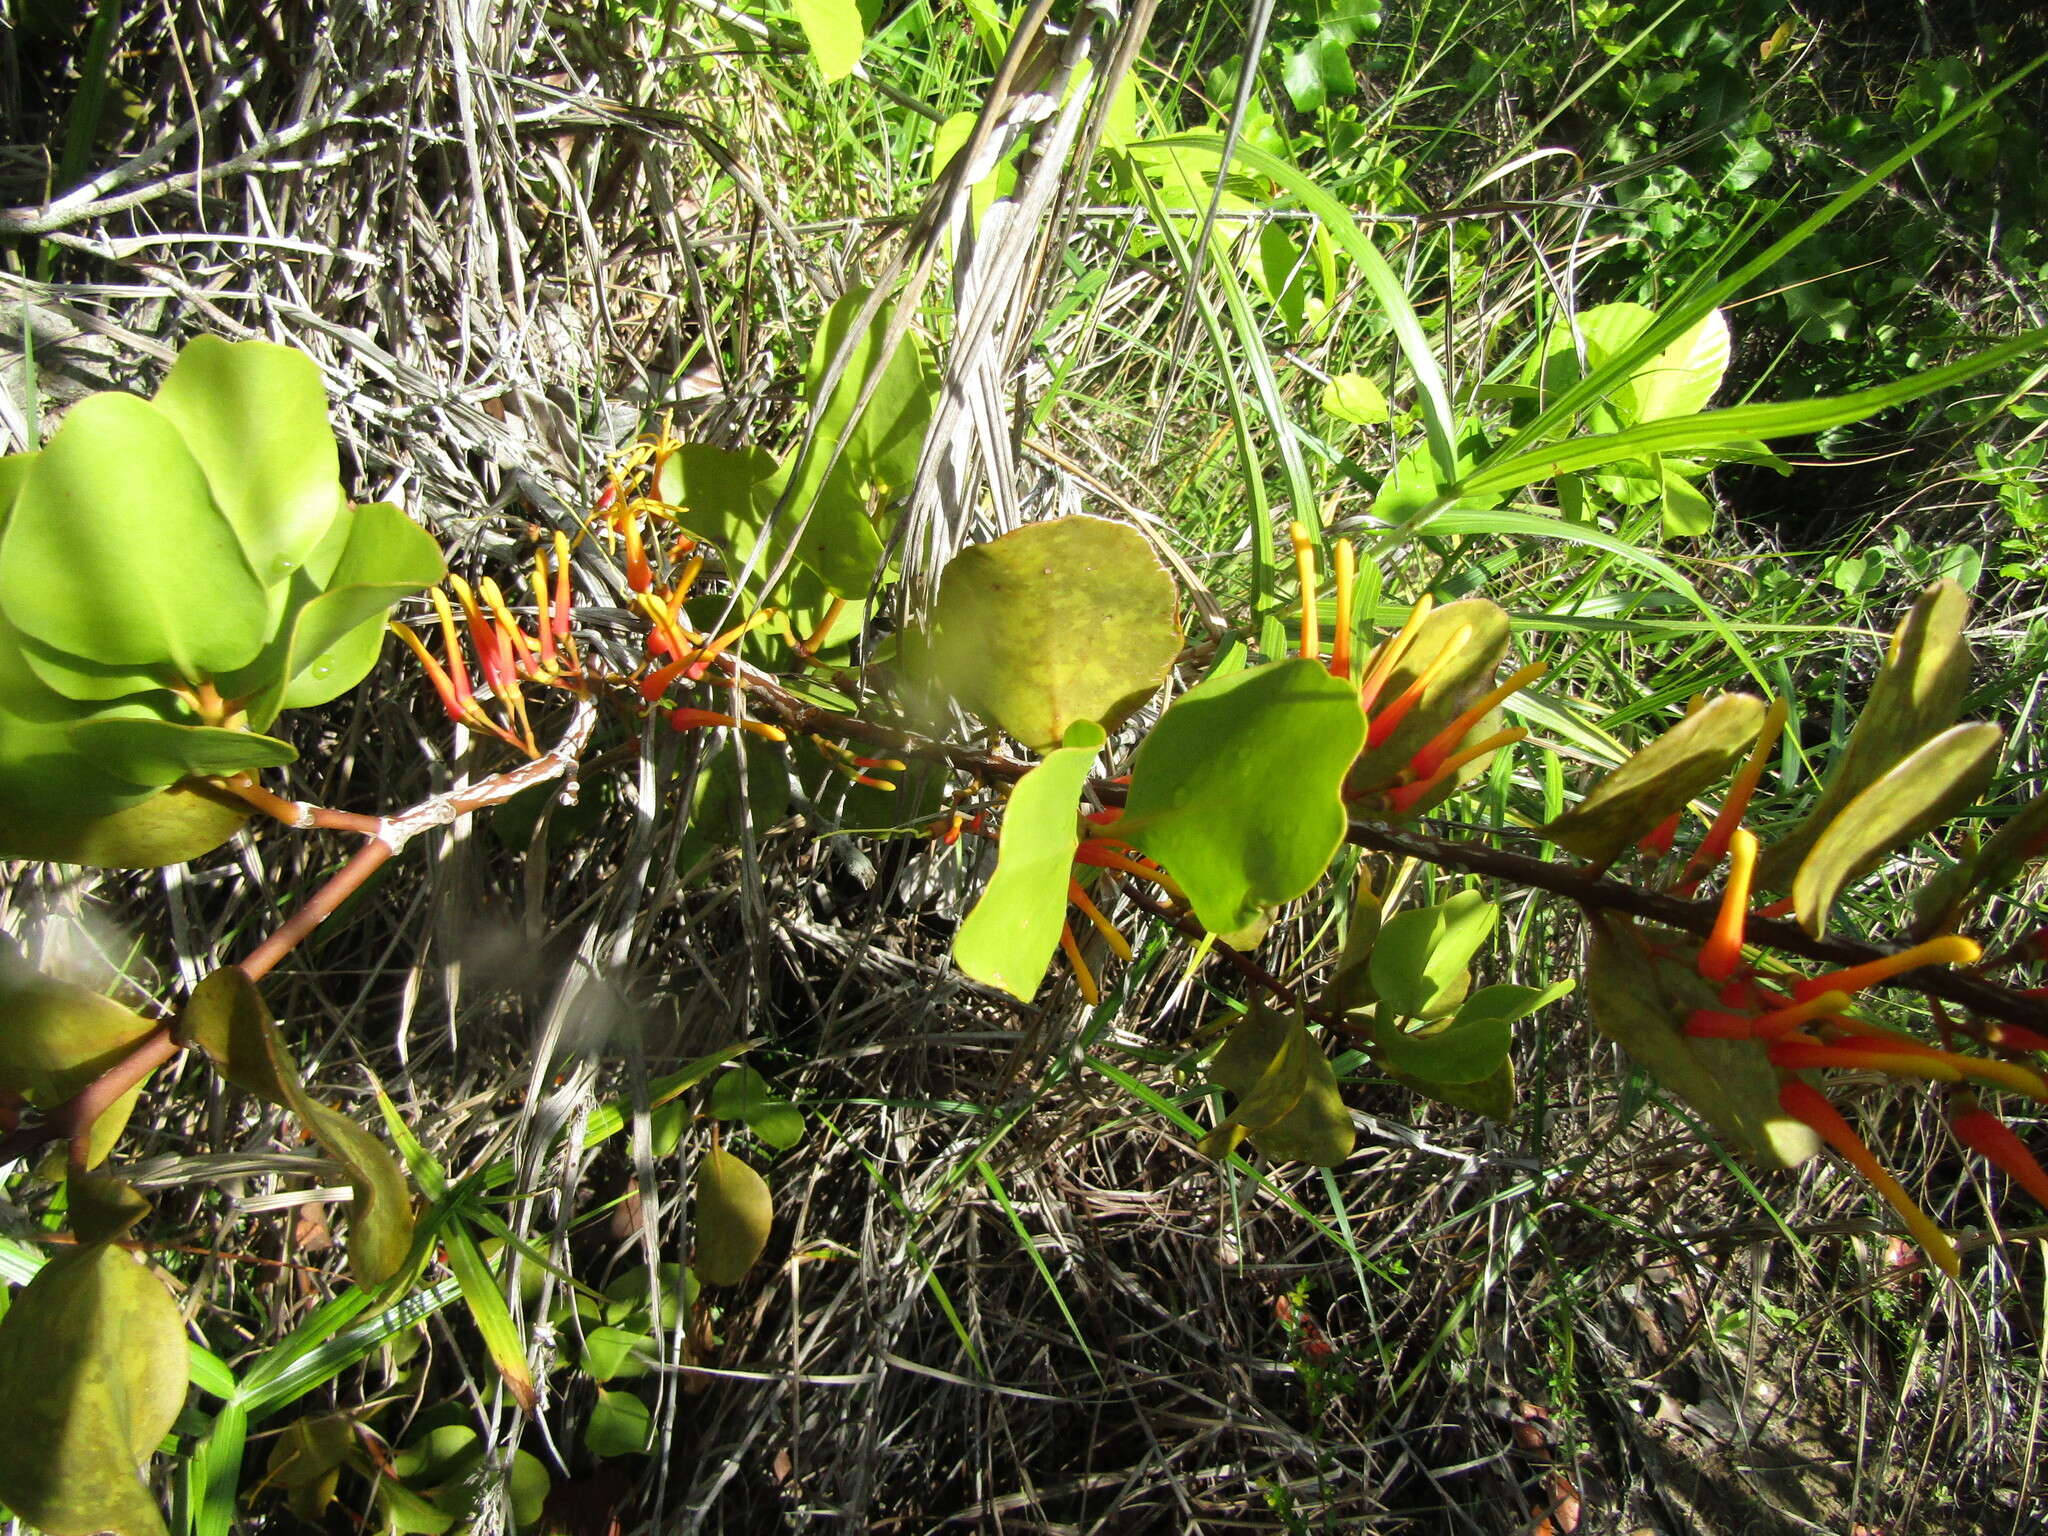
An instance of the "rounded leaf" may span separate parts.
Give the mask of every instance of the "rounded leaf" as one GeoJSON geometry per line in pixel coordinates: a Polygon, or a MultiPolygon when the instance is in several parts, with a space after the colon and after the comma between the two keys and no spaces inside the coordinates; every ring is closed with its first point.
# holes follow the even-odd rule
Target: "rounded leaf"
{"type": "Polygon", "coordinates": [[[1212,933],[1232,933],[1253,923],[1263,909],[1300,897],[1320,878],[1343,837],[1348,822],[1341,792],[1345,774],[1364,739],[1365,725],[1356,690],[1312,659],[1296,658],[1205,681],[1172,704],[1135,754],[1130,791],[1117,834],[1162,863],[1188,895],[1195,915],[1212,933]]]}
{"type": "Polygon", "coordinates": [[[709,1151],[699,1164],[695,1181],[695,1249],[691,1266],[706,1284],[734,1285],[740,1282],[765,1250],[772,1221],[772,1199],[767,1183],[755,1169],[738,1157],[720,1148],[709,1151]]]}
{"type": "Polygon", "coordinates": [[[176,430],[205,476],[213,500],[237,534],[250,565],[263,585],[272,586],[297,570],[344,507],[337,448],[327,414],[328,402],[319,370],[311,358],[295,349],[261,341],[231,343],[201,335],[185,346],[154,397],[154,407],[176,430]]]}
{"type": "Polygon", "coordinates": [[[0,793],[0,856],[43,860],[109,868],[154,868],[194,859],[228,841],[252,815],[247,804],[202,784],[185,782],[123,808],[96,815],[39,813],[0,793]]]}
{"type": "Polygon", "coordinates": [[[229,523],[212,502],[204,476],[170,421],[132,395],[93,395],[77,404],[30,468],[0,540],[0,609],[22,632],[60,651],[108,666],[162,667],[189,682],[202,682],[246,664],[262,649],[269,627],[265,595],[229,523]]]}
{"type": "Polygon", "coordinates": [[[1032,525],[963,551],[945,568],[927,654],[937,680],[964,709],[1041,753],[1056,748],[1076,721],[1091,721],[1111,730],[1159,689],[1182,645],[1173,584],[1141,533],[1123,525],[1088,517],[1070,517],[1032,525]]]}
{"type": "Polygon", "coordinates": [[[144,717],[116,717],[83,721],[69,730],[69,739],[82,755],[98,762],[123,779],[150,786],[168,785],[186,777],[219,777],[254,768],[281,766],[297,760],[296,750],[284,741],[249,731],[189,724],[144,717]]]}
{"type": "Polygon", "coordinates": [[[123,1536],[162,1536],[164,1522],[141,1472],[179,1415],[189,1383],[189,1357],[180,1311],[161,1281],[123,1248],[92,1243],[54,1258],[17,1294],[0,1324],[0,1398],[9,1403],[7,1432],[0,1435],[0,1503],[51,1536],[84,1536],[107,1530],[123,1536]]]}
{"type": "Polygon", "coordinates": [[[1541,829],[1541,834],[1594,865],[1604,866],[1718,779],[1754,741],[1766,711],[1762,700],[1750,695],[1728,694],[1713,699],[1606,775],[1584,799],[1541,829]]]}

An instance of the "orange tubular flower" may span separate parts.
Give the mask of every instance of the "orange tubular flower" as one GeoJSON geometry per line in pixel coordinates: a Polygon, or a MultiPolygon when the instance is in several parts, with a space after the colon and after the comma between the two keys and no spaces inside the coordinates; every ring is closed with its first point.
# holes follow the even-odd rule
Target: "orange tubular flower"
{"type": "Polygon", "coordinates": [[[1752,879],[1758,853],[1758,840],[1744,828],[1733,833],[1729,876],[1712,934],[1698,952],[1697,973],[1710,982],[1726,982],[1734,975],[1740,961],[1752,879]]]}
{"type": "Polygon", "coordinates": [[[1894,1209],[1925,1253],[1951,1278],[1961,1278],[1960,1258],[1948,1236],[1925,1214],[1897,1180],[1881,1166],[1857,1134],[1818,1091],[1797,1078],[1787,1078],[1780,1088],[1779,1101],[1784,1112],[1812,1128],[1833,1150],[1859,1172],[1894,1209]]]}
{"type": "Polygon", "coordinates": [[[1434,606],[1434,599],[1426,593],[1416,600],[1401,630],[1382,645],[1360,688],[1360,708],[1370,717],[1382,688],[1434,606]]]}
{"type": "Polygon", "coordinates": [[[1367,742],[1368,748],[1380,746],[1390,737],[1443,671],[1456,661],[1470,633],[1470,626],[1466,625],[1457,630],[1424,671],[1415,678],[1406,690],[1370,720],[1367,742]]]}
{"type": "Polygon", "coordinates": [[[1997,1116],[1983,1109],[1969,1092],[1956,1092],[1951,1102],[1950,1127],[1957,1140],[2006,1173],[2032,1197],[2036,1204],[2048,1211],[2048,1175],[2013,1131],[1997,1116]]]}
{"type": "Polygon", "coordinates": [[[1353,616],[1352,612],[1355,576],[1355,551],[1349,540],[1339,540],[1334,547],[1333,558],[1335,590],[1335,628],[1329,665],[1332,675],[1342,678],[1350,677],[1353,655],[1353,616]]]}

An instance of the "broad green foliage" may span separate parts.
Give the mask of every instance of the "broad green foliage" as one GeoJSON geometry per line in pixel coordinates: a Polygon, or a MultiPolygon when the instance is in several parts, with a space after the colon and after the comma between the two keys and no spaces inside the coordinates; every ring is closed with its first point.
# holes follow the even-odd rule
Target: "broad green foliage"
{"type": "Polygon", "coordinates": [[[7,1403],[8,1430],[0,1436],[0,1504],[52,1536],[84,1536],[107,1529],[121,1536],[163,1536],[160,1511],[141,1474],[183,1407],[190,1373],[182,1316],[162,1281],[125,1249],[104,1240],[59,1253],[13,1299],[0,1323],[0,1394],[7,1403]]]}
{"type": "Polygon", "coordinates": [[[1130,527],[1089,517],[1071,517],[1028,526],[988,543],[967,548],[947,566],[934,616],[928,656],[936,679],[964,709],[1040,752],[1055,749],[1073,723],[1084,720],[1112,730],[1159,689],[1182,643],[1173,584],[1143,536],[1130,527]]]}
{"type": "Polygon", "coordinates": [[[1772,1166],[1792,1168],[1813,1154],[1819,1142],[1810,1128],[1781,1111],[1778,1098],[1779,1074],[1757,1042],[1689,1038],[1682,1027],[1692,1009],[1717,1007],[1716,995],[1687,962],[1690,948],[1680,939],[1676,953],[1657,955],[1631,922],[1600,917],[1592,922],[1593,938],[1586,962],[1584,995],[1590,1020],[1650,1072],[1659,1084],[1699,1114],[1731,1143],[1772,1166]]]}
{"type": "MultiPolygon", "coordinates": [[[[44,976],[27,966],[8,944],[0,944],[0,1089],[24,1095],[30,1103],[46,1110],[64,1102],[129,1053],[156,1026],[135,1012],[83,987],[44,976]]],[[[103,1112],[92,1128],[88,1161],[94,1167],[103,1160],[126,1126],[143,1085],[139,1083],[103,1112]]]]}
{"type": "Polygon", "coordinates": [[[1970,651],[1963,633],[1970,603],[1958,584],[1944,579],[1923,591],[1892,637],[1884,661],[1846,746],[1832,762],[1820,800],[1793,830],[1772,843],[1758,869],[1759,883],[1780,888],[1789,882],[1816,841],[1864,791],[1916,749],[1953,725],[1961,710],[1970,674],[1970,651]]]}
{"type": "Polygon", "coordinates": [[[1194,914],[1212,933],[1227,935],[1257,922],[1264,910],[1301,896],[1320,878],[1344,835],[1343,779],[1364,740],[1365,723],[1355,689],[1311,660],[1276,662],[1203,683],[1177,699],[1137,750],[1120,836],[1158,860],[1186,892],[1194,914]]]}
{"type": "Polygon", "coordinates": [[[794,12],[812,51],[824,80],[829,83],[848,75],[857,65],[865,38],[865,31],[860,10],[854,0],[793,0],[794,12]]]}
{"type": "Polygon", "coordinates": [[[1212,1158],[1225,1158],[1247,1137],[1265,1155],[1277,1161],[1300,1161],[1327,1167],[1339,1166],[1353,1149],[1355,1133],[1329,1061],[1298,1016],[1255,1005],[1233,1028],[1207,1068],[1211,1082],[1231,1093],[1236,1102],[1229,1116],[1200,1143],[1199,1151],[1212,1158]]]}
{"type": "Polygon", "coordinates": [[[805,1132],[801,1112],[787,1101],[775,1096],[760,1073],[743,1065],[714,1077],[710,1100],[710,1112],[717,1119],[742,1122],[752,1134],[776,1152],[787,1151],[801,1140],[805,1132]]]}
{"type": "Polygon", "coordinates": [[[700,1161],[695,1179],[693,1271],[707,1284],[725,1286],[739,1284],[764,1251],[773,1219],[771,1194],[760,1174],[745,1161],[722,1148],[714,1147],[700,1161]]]}
{"type": "Polygon", "coordinates": [[[1840,891],[1871,870],[1892,849],[1923,834],[1971,803],[1989,782],[1996,765],[2003,734],[1997,726],[1982,722],[1955,726],[1911,752],[1841,810],[1803,858],[1791,887],[1800,921],[1811,933],[1823,932],[1831,906],[1840,891]]]}
{"type": "Polygon", "coordinates": [[[1492,1082],[1507,1070],[1513,1023],[1569,993],[1576,983],[1569,979],[1544,988],[1507,983],[1483,988],[1464,997],[1453,1018],[1414,1031],[1376,1022],[1373,1038],[1377,1060],[1433,1090],[1474,1087],[1492,1082]]]}
{"type": "Polygon", "coordinates": [[[1075,850],[1079,846],[1078,813],[1080,796],[1106,737],[1100,725],[1082,719],[1066,729],[1067,742],[1018,782],[1008,801],[1001,826],[997,868],[954,939],[954,960],[967,975],[1028,1002],[1036,993],[1057,948],[1066,913],[1075,850]]]}
{"type": "Polygon", "coordinates": [[[475,1429],[465,1421],[443,1421],[420,1430],[390,1459],[392,1478],[378,1477],[375,1484],[390,1536],[440,1536],[459,1527],[469,1529],[501,1523],[495,1514],[484,1521],[486,1500],[503,1505],[503,1526],[522,1531],[538,1523],[551,1481],[543,1463],[526,1451],[513,1451],[506,1461],[485,1466],[485,1450],[475,1429]]]}
{"type": "Polygon", "coordinates": [[[402,1171],[385,1146],[345,1116],[310,1097],[258,991],[241,971],[230,966],[203,979],[177,1019],[180,1038],[202,1049],[231,1083],[293,1113],[329,1156],[342,1165],[353,1191],[350,1259],[360,1285],[373,1290],[399,1272],[410,1253],[414,1223],[411,1194],[402,1171]]]}
{"type": "Polygon", "coordinates": [[[140,865],[186,858],[230,834],[240,822],[187,801],[174,816],[106,820],[157,799],[176,781],[282,764],[295,755],[283,742],[260,734],[283,708],[321,703],[356,685],[374,662],[390,602],[441,577],[434,541],[393,507],[351,507],[342,493],[320,377],[310,359],[283,347],[200,338],[186,347],[153,402],[111,392],[80,401],[40,452],[16,456],[0,481],[0,843],[12,854],[140,865]]]}
{"type": "Polygon", "coordinates": [[[1748,695],[1732,694],[1714,698],[1607,775],[1580,802],[1543,828],[1545,836],[1594,865],[1605,865],[1720,778],[1753,741],[1765,715],[1764,701],[1748,695]]]}
{"type": "Polygon", "coordinates": [[[1474,890],[1457,894],[1441,904],[1404,911],[1386,920],[1372,949],[1368,973],[1377,998],[1400,1015],[1423,1020],[1439,1019],[1459,1008],[1470,989],[1470,962],[1491,934],[1498,920],[1498,908],[1474,890]]]}

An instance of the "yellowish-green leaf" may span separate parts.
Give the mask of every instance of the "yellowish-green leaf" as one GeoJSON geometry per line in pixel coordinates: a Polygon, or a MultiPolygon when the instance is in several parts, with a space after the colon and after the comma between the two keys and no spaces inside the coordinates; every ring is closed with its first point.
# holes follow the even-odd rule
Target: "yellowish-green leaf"
{"type": "Polygon", "coordinates": [[[1996,765],[2003,734],[1998,726],[1982,722],[1955,726],[1917,748],[1847,804],[1816,840],[1794,876],[1793,894],[1800,923],[1811,933],[1820,935],[1837,894],[1876,866],[1888,851],[1923,834],[1971,803],[1990,780],[1996,765]]]}
{"type": "Polygon", "coordinates": [[[256,987],[239,969],[229,966],[206,977],[194,991],[177,1020],[180,1038],[203,1049],[230,1082],[276,1105],[290,1110],[345,1172],[352,1189],[350,1259],[358,1283],[368,1290],[380,1286],[402,1267],[411,1249],[414,1221],[411,1191],[397,1162],[380,1141],[342,1114],[310,1097],[256,987]]]}
{"type": "Polygon", "coordinates": [[[1592,864],[1604,866],[1718,779],[1752,745],[1766,710],[1762,700],[1749,695],[1727,694],[1713,699],[1612,771],[1581,801],[1542,829],[1542,834],[1592,864]]]}
{"type": "MultiPolygon", "coordinates": [[[[65,1102],[121,1060],[157,1026],[146,1018],[89,989],[40,975],[15,956],[0,949],[0,1088],[20,1093],[39,1108],[49,1109],[65,1102]]],[[[88,1166],[103,1160],[125,1127],[143,1085],[139,1083],[102,1112],[89,1137],[88,1166]]]]}
{"type": "Polygon", "coordinates": [[[184,862],[220,846],[245,824],[251,812],[245,803],[198,783],[180,784],[133,805],[97,816],[50,814],[0,806],[0,856],[113,868],[152,868],[184,862]]]}
{"type": "Polygon", "coordinates": [[[1359,425],[1377,425],[1388,421],[1390,413],[1388,402],[1379,385],[1371,378],[1355,373],[1334,375],[1325,386],[1321,400],[1323,411],[1341,420],[1359,425]]]}
{"type": "Polygon", "coordinates": [[[1779,889],[1792,879],[1814,842],[1861,793],[1914,750],[1952,725],[1961,711],[1972,662],[1964,633],[1970,600],[1957,583],[1945,579],[1923,590],[1892,637],[1885,659],[1846,747],[1832,764],[1820,800],[1793,830],[1773,843],[1760,861],[1756,879],[1760,886],[1779,889]]]}
{"type": "Polygon", "coordinates": [[[707,1285],[737,1285],[764,1252],[772,1223],[772,1200],[766,1180],[745,1161],[719,1147],[708,1152],[699,1165],[695,1179],[694,1250],[691,1267],[707,1285]]]}
{"type": "Polygon", "coordinates": [[[1199,1145],[1204,1155],[1222,1159],[1247,1135],[1263,1154],[1277,1161],[1300,1161],[1319,1166],[1337,1167],[1350,1155],[1356,1136],[1328,1058],[1298,1017],[1255,1005],[1232,1029],[1208,1066],[1210,1081],[1230,1092],[1237,1101],[1228,1118],[1199,1145]]]}
{"type": "Polygon", "coordinates": [[[1778,1104],[1779,1074],[1759,1042],[1688,1038],[1682,1024],[1694,1009],[1720,1007],[1716,991],[1698,977],[1682,950],[1676,959],[1653,958],[1633,925],[1596,917],[1585,973],[1584,999],[1592,1022],[1640,1063],[1664,1089],[1695,1111],[1733,1144],[1772,1166],[1793,1168],[1817,1151],[1817,1136],[1807,1125],[1785,1114],[1778,1104]]]}
{"type": "Polygon", "coordinates": [[[1379,714],[1427,676],[1421,695],[1385,740],[1359,755],[1347,780],[1350,794],[1361,795],[1395,783],[1418,751],[1492,687],[1508,641],[1508,617],[1498,606],[1485,599],[1465,599],[1434,610],[1425,620],[1380,689],[1372,709],[1379,714]]]}
{"type": "Polygon", "coordinates": [[[94,1243],[57,1255],[16,1295],[0,1325],[0,1400],[8,1403],[6,1431],[0,1434],[0,1503],[50,1536],[85,1536],[105,1530],[124,1536],[163,1536],[164,1522],[143,1475],[149,1459],[179,1415],[190,1376],[182,1316],[162,1282],[132,1255],[113,1244],[94,1243]]]}

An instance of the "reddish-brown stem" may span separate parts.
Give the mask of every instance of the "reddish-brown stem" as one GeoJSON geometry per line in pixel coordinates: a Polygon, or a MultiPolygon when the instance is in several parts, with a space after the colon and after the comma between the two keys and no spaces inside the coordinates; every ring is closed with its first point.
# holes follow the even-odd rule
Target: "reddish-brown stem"
{"type": "Polygon", "coordinates": [[[377,837],[370,837],[335,875],[331,877],[292,915],[237,964],[252,982],[264,977],[396,852],[394,846],[377,837]]]}

